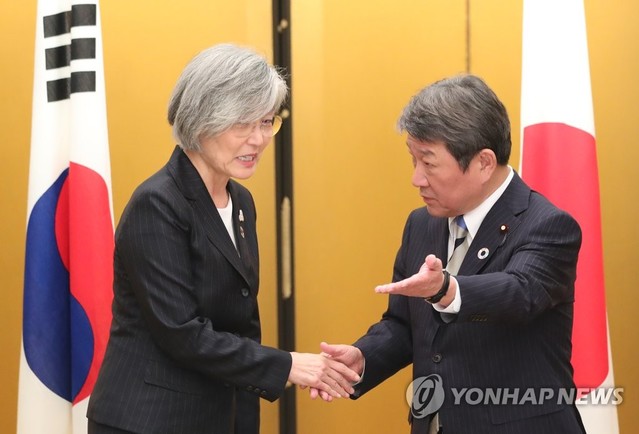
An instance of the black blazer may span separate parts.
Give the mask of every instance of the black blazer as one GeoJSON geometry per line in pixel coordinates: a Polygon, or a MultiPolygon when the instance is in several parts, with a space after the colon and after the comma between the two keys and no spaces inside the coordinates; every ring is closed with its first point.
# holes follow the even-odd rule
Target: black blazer
{"type": "Polygon", "coordinates": [[[260,345],[260,320],[257,302],[258,286],[258,251],[255,206],[249,191],[234,181],[229,181],[228,190],[232,198],[236,250],[204,184],[195,168],[181,149],[176,147],[167,165],[137,188],[124,211],[115,235],[113,323],[105,358],[89,404],[88,417],[99,423],[139,433],[257,433],[259,429],[259,397],[273,401],[283,393],[291,365],[290,353],[260,345]]]}
{"type": "MultiPolygon", "coordinates": [[[[524,434],[553,433],[585,433],[576,407],[562,402],[557,405],[559,388],[574,388],[570,360],[573,317],[574,286],[578,253],[581,243],[581,231],[575,220],[532,190],[515,174],[507,189],[486,216],[466,255],[457,277],[461,289],[462,303],[460,312],[449,323],[442,321],[441,315],[422,299],[390,295],[387,310],[380,321],[354,344],[362,350],[366,360],[364,380],[356,390],[357,397],[412,362],[414,379],[434,374],[440,375],[445,397],[439,415],[444,433],[524,434]],[[462,388],[478,388],[484,390],[484,399],[491,390],[520,388],[520,398],[500,401],[506,405],[493,405],[495,400],[477,404],[478,395],[462,397],[462,388]],[[551,388],[555,396],[540,404],[522,399],[526,388],[534,388],[538,398],[542,388],[551,388]]],[[[430,216],[424,207],[412,212],[408,219],[394,268],[393,282],[416,274],[427,255],[432,253],[445,261],[449,236],[447,219],[430,216]]],[[[428,418],[410,417],[413,433],[427,433],[428,418]]]]}

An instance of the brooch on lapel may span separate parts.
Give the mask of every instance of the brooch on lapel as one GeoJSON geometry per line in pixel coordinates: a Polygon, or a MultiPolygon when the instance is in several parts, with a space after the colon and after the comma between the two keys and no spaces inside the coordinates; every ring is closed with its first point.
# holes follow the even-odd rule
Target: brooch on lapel
{"type": "Polygon", "coordinates": [[[479,250],[477,254],[478,259],[482,260],[487,258],[489,254],[490,253],[488,248],[484,247],[479,250]]]}
{"type": "MultiPolygon", "coordinates": [[[[503,237],[499,246],[503,245],[507,237],[509,230],[509,226],[505,224],[501,224],[499,228],[499,232],[503,237]]],[[[477,256],[478,259],[482,260],[486,259],[489,255],[490,253],[489,249],[485,247],[483,247],[478,251],[477,256]]]]}
{"type": "Polygon", "coordinates": [[[501,224],[499,230],[500,233],[503,237],[499,245],[501,247],[505,242],[507,238],[509,231],[509,226],[505,224],[501,224]]]}
{"type": "Polygon", "coordinates": [[[245,238],[244,230],[243,229],[242,222],[244,222],[244,215],[242,210],[240,208],[238,219],[240,223],[239,228],[239,232],[242,238],[245,238]]]}

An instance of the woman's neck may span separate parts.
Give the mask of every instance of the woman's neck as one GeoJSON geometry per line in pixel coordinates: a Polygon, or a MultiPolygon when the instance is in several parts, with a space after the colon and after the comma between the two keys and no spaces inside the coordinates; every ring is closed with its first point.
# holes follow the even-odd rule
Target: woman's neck
{"type": "Polygon", "coordinates": [[[196,151],[185,151],[185,153],[196,169],[203,181],[216,208],[224,208],[228,205],[229,195],[227,189],[227,185],[230,178],[217,172],[202,158],[202,154],[196,151]]]}

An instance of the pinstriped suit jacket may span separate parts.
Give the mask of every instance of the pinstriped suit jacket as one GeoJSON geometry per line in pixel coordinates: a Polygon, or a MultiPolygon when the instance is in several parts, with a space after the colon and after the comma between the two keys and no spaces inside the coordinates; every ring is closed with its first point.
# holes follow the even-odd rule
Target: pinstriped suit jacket
{"type": "MultiPolygon", "coordinates": [[[[450,324],[442,321],[440,314],[422,299],[390,295],[388,308],[381,320],[354,344],[362,350],[366,360],[366,370],[363,381],[357,389],[356,396],[363,394],[412,361],[414,378],[436,374],[441,377],[445,395],[439,414],[444,433],[521,434],[557,433],[568,434],[585,432],[576,408],[556,398],[560,388],[574,388],[570,361],[576,264],[581,241],[581,231],[575,220],[532,190],[516,174],[507,189],[486,216],[466,255],[457,277],[461,289],[462,303],[460,312],[450,324]],[[493,405],[493,401],[477,404],[478,395],[459,399],[462,388],[478,388],[484,391],[497,388],[520,389],[521,397],[504,401],[506,405],[493,405]],[[526,388],[534,388],[538,398],[542,388],[551,388],[555,396],[542,403],[521,400],[526,388]],[[478,255],[481,248],[488,248],[489,255],[482,260],[478,255]],[[509,229],[505,232],[500,230],[503,224],[509,229]]],[[[408,219],[394,267],[393,282],[416,274],[427,255],[432,253],[445,261],[449,236],[447,219],[430,216],[424,207],[412,212],[408,219]]],[[[428,433],[428,418],[410,418],[413,433],[428,433]]]]}
{"type": "Polygon", "coordinates": [[[256,214],[253,200],[248,190],[232,180],[227,187],[233,202],[233,216],[237,246],[236,250],[199,174],[181,149],[176,147],[167,165],[137,188],[124,212],[116,232],[113,320],[107,352],[88,408],[88,417],[99,423],[139,433],[257,433],[259,429],[259,396],[273,401],[283,392],[291,364],[291,356],[286,352],[260,345],[260,321],[257,303],[258,283],[258,248],[255,227],[256,214]]]}

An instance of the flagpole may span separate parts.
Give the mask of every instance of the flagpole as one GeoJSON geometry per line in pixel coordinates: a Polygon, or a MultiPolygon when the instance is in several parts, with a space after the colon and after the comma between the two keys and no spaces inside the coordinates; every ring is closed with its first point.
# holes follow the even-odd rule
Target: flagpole
{"type": "Polygon", "coordinates": [[[534,189],[543,194],[556,205],[571,214],[580,223],[583,239],[579,256],[575,286],[574,321],[572,340],[572,362],[576,387],[592,392],[577,396],[587,403],[576,402],[587,432],[613,434],[619,431],[616,406],[611,403],[588,403],[596,389],[605,389],[606,394],[615,387],[612,368],[605,300],[599,182],[585,14],[584,0],[524,0],[522,64],[521,119],[521,173],[524,180],[534,189]]]}
{"type": "Polygon", "coordinates": [[[111,321],[113,238],[113,213],[111,203],[111,183],[107,128],[99,1],[40,0],[37,9],[30,166],[24,277],[22,343],[19,387],[17,432],[27,434],[43,432],[54,434],[86,434],[86,406],[103,359],[111,321]]]}

